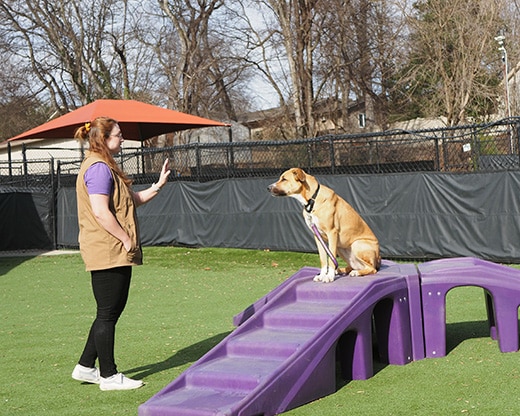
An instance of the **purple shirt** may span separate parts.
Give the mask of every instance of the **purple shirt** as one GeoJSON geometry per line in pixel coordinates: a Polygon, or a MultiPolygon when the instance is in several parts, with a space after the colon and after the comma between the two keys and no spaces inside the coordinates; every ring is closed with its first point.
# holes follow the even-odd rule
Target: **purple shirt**
{"type": "Polygon", "coordinates": [[[113,185],[113,179],[111,171],[109,167],[104,163],[100,162],[96,162],[90,166],[87,170],[84,175],[84,179],[89,195],[96,194],[110,195],[112,191],[113,185]]]}

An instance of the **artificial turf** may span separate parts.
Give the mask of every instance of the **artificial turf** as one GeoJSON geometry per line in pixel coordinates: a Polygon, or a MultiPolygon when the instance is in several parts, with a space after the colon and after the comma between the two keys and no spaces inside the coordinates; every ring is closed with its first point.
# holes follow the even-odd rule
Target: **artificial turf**
{"type": "MultiPolygon", "coordinates": [[[[116,357],[119,370],[131,377],[143,379],[147,385],[134,391],[103,392],[95,385],[82,384],[71,379],[70,374],[80,354],[95,311],[88,275],[78,254],[51,256],[0,258],[0,374],[4,375],[0,388],[0,415],[136,415],[138,407],[174,379],[233,330],[232,318],[304,266],[317,266],[317,254],[230,249],[156,247],[144,249],[145,265],[134,268],[129,302],[116,330],[116,357]]],[[[497,342],[489,339],[483,290],[473,287],[462,287],[449,292],[447,302],[447,357],[426,359],[403,366],[376,366],[376,373],[370,380],[339,382],[338,392],[285,413],[292,415],[448,415],[463,414],[486,415],[515,415],[520,413],[520,353],[500,353],[497,342]]]]}

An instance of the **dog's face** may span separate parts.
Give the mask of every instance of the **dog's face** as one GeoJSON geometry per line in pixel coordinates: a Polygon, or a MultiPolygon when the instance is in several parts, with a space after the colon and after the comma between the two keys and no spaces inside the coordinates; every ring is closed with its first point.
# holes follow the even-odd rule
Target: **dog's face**
{"type": "Polygon", "coordinates": [[[302,169],[298,168],[292,168],[284,172],[283,172],[278,181],[268,186],[268,191],[274,196],[293,196],[300,195],[305,187],[307,186],[306,179],[306,173],[302,169]]]}

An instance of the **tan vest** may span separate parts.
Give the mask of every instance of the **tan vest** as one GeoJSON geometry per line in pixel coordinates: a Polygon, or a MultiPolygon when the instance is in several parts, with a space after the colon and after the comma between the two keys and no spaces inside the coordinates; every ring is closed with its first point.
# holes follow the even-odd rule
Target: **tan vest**
{"type": "Polygon", "coordinates": [[[88,153],[81,166],[77,178],[76,187],[79,229],[79,239],[80,251],[87,271],[108,269],[123,266],[132,266],[142,264],[142,254],[140,243],[136,209],[130,189],[116,173],[111,169],[114,184],[113,191],[109,198],[109,208],[121,226],[125,230],[132,240],[132,248],[128,253],[122,242],[113,236],[100,225],[95,217],[91,206],[87,188],[84,179],[84,174],[91,165],[97,162],[106,163],[94,153],[88,153]]]}

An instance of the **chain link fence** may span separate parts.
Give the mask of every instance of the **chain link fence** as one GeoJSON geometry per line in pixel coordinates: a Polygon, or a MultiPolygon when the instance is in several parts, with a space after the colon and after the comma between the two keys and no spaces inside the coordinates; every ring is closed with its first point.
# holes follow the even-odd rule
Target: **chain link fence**
{"type": "Polygon", "coordinates": [[[15,192],[47,192],[54,187],[56,175],[55,160],[51,158],[49,159],[19,160],[9,161],[0,161],[0,191],[4,193],[15,192]]]}
{"type": "MultiPolygon", "coordinates": [[[[205,181],[229,178],[278,176],[283,170],[292,167],[301,167],[313,174],[379,174],[420,171],[457,172],[500,171],[520,168],[519,138],[520,116],[493,123],[414,131],[395,130],[383,132],[349,135],[334,135],[280,142],[252,142],[198,143],[162,148],[151,148],[125,149],[116,156],[124,171],[138,184],[152,183],[156,180],[165,158],[169,158],[172,169],[170,180],[205,181]]],[[[2,190],[9,189],[73,186],[81,161],[81,156],[71,157],[29,160],[0,162],[0,186],[2,190]]]]}

